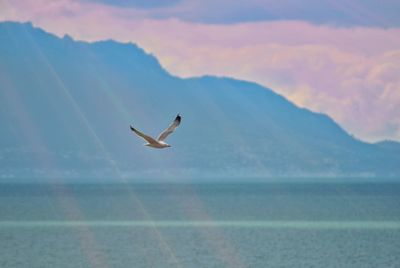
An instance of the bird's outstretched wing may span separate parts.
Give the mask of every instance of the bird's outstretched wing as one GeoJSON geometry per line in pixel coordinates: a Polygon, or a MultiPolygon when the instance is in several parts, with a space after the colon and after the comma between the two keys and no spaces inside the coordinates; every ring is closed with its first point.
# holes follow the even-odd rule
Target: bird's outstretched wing
{"type": "Polygon", "coordinates": [[[168,136],[169,135],[178,127],[181,121],[181,116],[178,114],[175,119],[169,127],[161,133],[160,134],[157,139],[159,141],[164,141],[168,136]]]}
{"type": "Polygon", "coordinates": [[[131,126],[130,125],[130,129],[139,136],[146,140],[149,143],[157,143],[157,141],[152,138],[153,137],[148,136],[141,132],[131,126]]]}

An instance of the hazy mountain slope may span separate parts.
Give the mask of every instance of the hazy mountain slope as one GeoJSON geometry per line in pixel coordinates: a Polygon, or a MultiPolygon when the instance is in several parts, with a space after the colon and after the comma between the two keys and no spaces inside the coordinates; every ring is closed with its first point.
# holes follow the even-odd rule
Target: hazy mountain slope
{"type": "Polygon", "coordinates": [[[105,41],[93,43],[77,42],[67,36],[60,39],[28,24],[0,23],[0,135],[0,151],[1,171],[3,176],[96,177],[109,177],[122,175],[126,177],[183,177],[219,176],[258,177],[276,175],[298,176],[303,175],[363,175],[395,176],[400,175],[398,151],[387,147],[362,142],[349,135],[327,116],[297,107],[272,91],[254,83],[227,78],[207,77],[184,79],[171,76],[163,69],[155,58],[133,44],[123,44],[112,41],[105,41]],[[164,150],[153,150],[142,146],[143,142],[132,135],[129,129],[129,124],[156,136],[179,112],[184,116],[182,126],[167,140],[174,147],[164,150]]]}

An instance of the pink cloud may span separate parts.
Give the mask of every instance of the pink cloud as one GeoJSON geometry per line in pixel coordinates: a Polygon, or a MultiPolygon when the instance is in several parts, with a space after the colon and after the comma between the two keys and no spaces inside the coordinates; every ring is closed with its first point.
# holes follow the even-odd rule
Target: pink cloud
{"type": "Polygon", "coordinates": [[[320,26],[298,21],[286,21],[247,23],[228,25],[209,25],[185,22],[175,19],[154,20],[148,18],[148,10],[111,7],[91,2],[82,2],[71,0],[17,0],[0,3],[0,19],[31,20],[34,24],[59,35],[67,33],[77,38],[90,41],[111,38],[125,42],[129,41],[137,43],[145,49],[158,57],[164,67],[174,74],[185,77],[196,75],[210,74],[231,76],[254,81],[269,87],[301,106],[329,114],[350,132],[361,138],[373,141],[385,138],[400,140],[400,63],[400,28],[387,29],[358,27],[354,28],[338,28],[327,26],[320,26]]]}

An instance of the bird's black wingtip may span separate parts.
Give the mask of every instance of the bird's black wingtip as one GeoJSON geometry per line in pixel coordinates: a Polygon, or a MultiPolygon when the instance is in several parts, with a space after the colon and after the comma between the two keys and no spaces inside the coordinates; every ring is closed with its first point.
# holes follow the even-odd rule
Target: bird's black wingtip
{"type": "Polygon", "coordinates": [[[181,119],[181,115],[178,113],[175,120],[179,121],[180,123],[181,119]]]}
{"type": "Polygon", "coordinates": [[[133,132],[135,130],[130,124],[130,128],[133,132]]]}

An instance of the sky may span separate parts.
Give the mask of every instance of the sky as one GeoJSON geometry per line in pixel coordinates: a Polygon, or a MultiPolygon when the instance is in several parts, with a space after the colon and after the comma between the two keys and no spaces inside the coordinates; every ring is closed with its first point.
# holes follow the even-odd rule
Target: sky
{"type": "Polygon", "coordinates": [[[266,0],[126,0],[0,0],[0,21],[8,20],[25,22],[30,21],[35,25],[60,36],[67,34],[78,40],[92,41],[106,39],[135,43],[157,57],[164,68],[173,74],[182,77],[198,76],[207,74],[233,77],[257,82],[284,96],[299,106],[327,114],[332,117],[351,134],[361,139],[372,142],[385,139],[400,140],[400,0],[282,0],[278,1],[266,0]]]}

